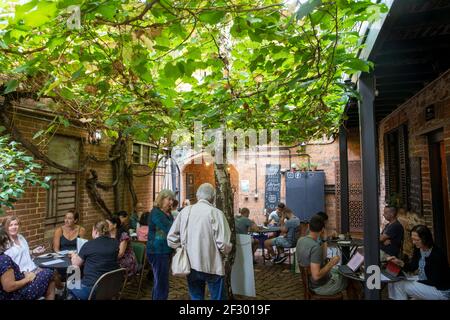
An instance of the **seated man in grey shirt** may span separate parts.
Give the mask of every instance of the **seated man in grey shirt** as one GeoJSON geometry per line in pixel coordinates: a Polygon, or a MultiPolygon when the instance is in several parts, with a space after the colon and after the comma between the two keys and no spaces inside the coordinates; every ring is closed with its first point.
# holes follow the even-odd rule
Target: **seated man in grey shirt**
{"type": "MultiPolygon", "coordinates": [[[[253,232],[258,230],[258,228],[256,224],[253,220],[249,219],[249,216],[250,212],[248,208],[242,208],[239,216],[235,216],[234,221],[235,219],[235,230],[237,234],[248,234],[249,232],[253,232]]],[[[258,247],[259,240],[252,238],[252,250],[253,254],[254,254],[258,247]]]]}
{"type": "Polygon", "coordinates": [[[273,248],[273,246],[276,246],[278,250],[278,255],[274,258],[273,262],[276,264],[281,264],[287,259],[287,255],[281,256],[280,253],[285,248],[291,248],[295,247],[297,239],[297,235],[300,224],[299,217],[295,216],[293,211],[286,207],[283,211],[280,220],[280,227],[281,235],[275,238],[266,240],[264,244],[269,253],[269,257],[275,255],[273,248]]]}
{"type": "Polygon", "coordinates": [[[324,234],[325,224],[323,220],[320,216],[315,215],[311,218],[309,227],[310,231],[309,235],[303,237],[298,240],[296,249],[298,262],[301,267],[309,267],[311,271],[310,287],[316,294],[323,295],[333,295],[345,290],[347,284],[346,279],[341,276],[335,269],[331,269],[340,261],[340,256],[335,256],[327,263],[325,263],[325,259],[324,252],[319,241],[320,236],[324,234]]]}

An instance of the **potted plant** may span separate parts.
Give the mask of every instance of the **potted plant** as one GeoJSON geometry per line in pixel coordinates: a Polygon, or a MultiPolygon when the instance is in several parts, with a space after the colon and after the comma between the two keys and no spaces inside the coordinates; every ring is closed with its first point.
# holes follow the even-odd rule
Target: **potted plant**
{"type": "Polygon", "coordinates": [[[300,170],[306,172],[308,169],[308,163],[302,163],[300,166],[300,170]]]}
{"type": "Polygon", "coordinates": [[[398,208],[401,206],[401,202],[400,195],[397,193],[392,193],[388,195],[388,198],[386,203],[388,207],[393,207],[398,208]]]}
{"type": "Polygon", "coordinates": [[[316,171],[318,167],[318,164],[313,162],[312,163],[311,161],[310,166],[313,171],[316,171]]]}

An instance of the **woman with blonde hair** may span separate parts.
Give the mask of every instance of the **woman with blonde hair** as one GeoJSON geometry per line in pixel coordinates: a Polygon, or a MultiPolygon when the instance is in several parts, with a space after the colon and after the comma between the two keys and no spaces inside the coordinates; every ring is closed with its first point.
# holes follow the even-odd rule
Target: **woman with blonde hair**
{"type": "Polygon", "coordinates": [[[7,216],[3,223],[5,230],[9,237],[10,241],[9,248],[5,252],[19,267],[21,272],[27,272],[36,271],[38,268],[34,263],[32,259],[31,254],[39,254],[44,252],[46,250],[41,245],[32,250],[29,249],[28,243],[24,237],[19,233],[20,227],[20,219],[16,216],[7,216]]]}
{"type": "Polygon", "coordinates": [[[34,300],[45,295],[46,300],[54,300],[55,294],[55,286],[52,280],[52,273],[48,270],[37,273],[33,272],[21,272],[19,266],[7,255],[5,253],[10,244],[10,240],[6,230],[2,227],[0,227],[0,300],[34,300]]]}
{"type": "Polygon", "coordinates": [[[110,237],[109,226],[108,222],[104,220],[98,222],[93,226],[92,233],[92,239],[83,245],[78,254],[72,254],[71,259],[73,265],[80,267],[84,264],[83,276],[81,283],[81,288],[77,289],[72,289],[70,292],[73,297],[80,300],[87,300],[91,290],[95,283],[103,274],[119,268],[118,260],[119,246],[117,239],[110,237]]]}
{"type": "Polygon", "coordinates": [[[154,278],[154,283],[152,295],[152,300],[167,300],[169,289],[169,280],[170,258],[173,250],[167,245],[167,235],[173,223],[174,219],[171,213],[173,201],[175,194],[170,190],[165,189],[160,191],[155,201],[154,208],[151,210],[148,221],[149,232],[148,230],[147,252],[148,260],[152,266],[154,278]]]}

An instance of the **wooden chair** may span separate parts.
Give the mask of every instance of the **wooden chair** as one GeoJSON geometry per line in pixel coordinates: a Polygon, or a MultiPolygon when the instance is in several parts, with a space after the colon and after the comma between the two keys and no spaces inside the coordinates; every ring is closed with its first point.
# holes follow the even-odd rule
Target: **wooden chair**
{"type": "Polygon", "coordinates": [[[304,299],[307,300],[343,300],[343,296],[342,292],[338,293],[334,295],[319,295],[315,293],[310,289],[309,284],[309,279],[311,275],[310,269],[309,265],[308,267],[299,266],[304,290],[304,299]]]}

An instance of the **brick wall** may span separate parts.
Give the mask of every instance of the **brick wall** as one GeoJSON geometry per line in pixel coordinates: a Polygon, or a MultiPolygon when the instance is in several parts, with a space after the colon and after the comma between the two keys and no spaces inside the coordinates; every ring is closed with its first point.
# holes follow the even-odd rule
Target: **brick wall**
{"type": "MultiPolygon", "coordinates": [[[[6,214],[16,214],[21,221],[21,233],[26,237],[31,247],[42,243],[48,246],[53,236],[54,226],[46,226],[45,221],[47,210],[47,190],[36,187],[28,187],[24,195],[16,204],[14,210],[7,210],[6,214]]],[[[80,173],[78,186],[79,196],[78,201],[80,217],[80,224],[86,228],[88,237],[90,238],[92,225],[103,217],[102,213],[91,200],[86,189],[86,181],[90,176],[89,170],[94,169],[98,172],[99,181],[108,184],[112,184],[112,168],[110,163],[99,163],[90,161],[85,171],[80,173]]],[[[37,144],[42,140],[38,139],[31,139],[37,131],[47,128],[51,120],[47,117],[34,110],[28,111],[18,111],[13,115],[8,116],[13,119],[14,125],[22,134],[24,138],[37,144]]],[[[83,142],[80,153],[80,159],[84,159],[88,154],[100,159],[107,159],[113,142],[104,137],[99,145],[93,145],[83,142]]],[[[134,183],[138,199],[150,209],[151,203],[151,176],[141,178],[135,177],[134,183]]],[[[88,135],[86,130],[80,127],[72,126],[68,127],[60,126],[55,134],[67,136],[86,141],[88,135]]],[[[109,209],[114,211],[114,202],[113,191],[98,190],[109,209]]],[[[21,107],[34,108],[35,102],[24,98],[20,103],[21,107]]],[[[51,171],[42,161],[43,169],[39,171],[39,175],[46,176],[51,171]]],[[[149,170],[135,165],[135,174],[143,174],[149,170]]],[[[42,142],[39,146],[41,152],[46,153],[47,147],[42,142]]],[[[127,201],[127,207],[131,210],[131,201],[127,201]]],[[[130,152],[128,159],[131,159],[131,147],[130,152]]]]}
{"type": "MultiPolygon", "coordinates": [[[[182,185],[181,201],[185,200],[185,187],[183,188],[184,184],[186,181],[186,174],[194,174],[194,187],[195,192],[201,184],[206,183],[211,183],[214,187],[215,185],[214,164],[206,163],[202,160],[202,164],[196,164],[192,161],[191,163],[184,166],[180,167],[182,185]]],[[[238,196],[239,191],[238,187],[239,179],[239,174],[235,166],[229,164],[229,169],[231,186],[234,191],[234,209],[237,213],[239,207],[238,196]]]]}
{"type": "MultiPolygon", "coordinates": [[[[235,200],[235,210],[237,214],[237,208],[247,207],[250,211],[250,218],[259,223],[265,222],[264,210],[265,176],[266,164],[274,163],[273,154],[265,152],[260,152],[258,158],[250,156],[249,160],[239,162],[231,167],[236,170],[235,175],[232,175],[232,185],[236,187],[235,200]],[[240,180],[249,180],[250,190],[247,194],[240,191],[240,180]],[[259,195],[255,199],[255,193],[259,195]]],[[[339,144],[337,139],[331,141],[314,144],[312,143],[307,145],[304,153],[309,154],[311,163],[316,163],[319,167],[316,169],[325,171],[325,183],[331,185],[335,185],[335,163],[339,161],[339,144]]],[[[194,173],[195,178],[194,185],[195,191],[201,183],[206,182],[214,183],[214,178],[213,165],[188,164],[179,168],[182,173],[181,196],[182,201],[185,197],[185,189],[186,173],[194,173]]],[[[307,158],[297,156],[298,147],[288,148],[279,151],[279,159],[282,169],[289,169],[291,164],[296,163],[298,167],[303,163],[307,162],[307,158]]],[[[331,230],[336,230],[336,198],[334,194],[326,194],[325,199],[325,203],[326,211],[329,216],[328,228],[331,230]]],[[[349,152],[349,160],[359,160],[359,135],[357,131],[350,131],[348,138],[349,152]]],[[[281,176],[281,201],[285,203],[286,199],[285,175],[281,176]]]]}
{"type": "Polygon", "coordinates": [[[409,149],[409,157],[422,157],[422,162],[421,166],[422,174],[422,191],[423,215],[413,212],[409,212],[401,213],[399,219],[403,224],[407,232],[407,240],[405,238],[406,252],[410,253],[412,248],[409,239],[409,231],[415,224],[424,223],[433,229],[433,215],[429,161],[428,144],[426,134],[437,129],[443,128],[444,132],[444,139],[446,155],[450,155],[450,70],[449,70],[401,106],[391,114],[381,121],[379,126],[380,170],[380,216],[383,211],[386,199],[385,188],[384,143],[383,138],[385,133],[398,127],[403,124],[407,124],[408,129],[409,149]],[[427,121],[425,119],[425,107],[435,104],[435,119],[427,121]]]}

